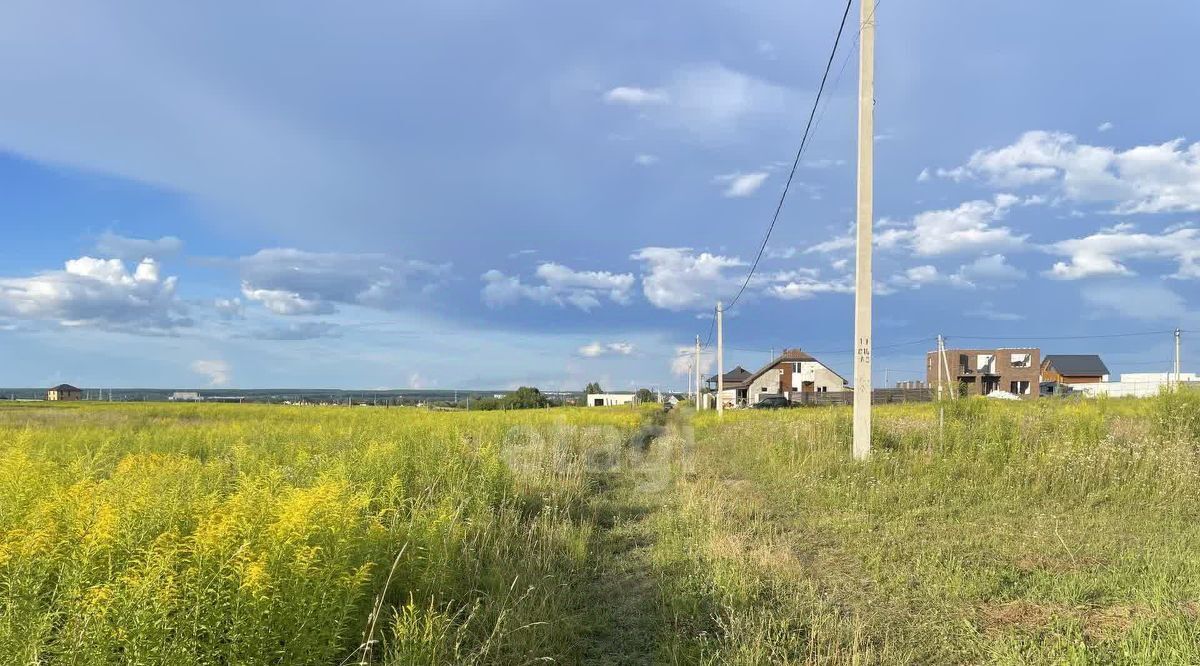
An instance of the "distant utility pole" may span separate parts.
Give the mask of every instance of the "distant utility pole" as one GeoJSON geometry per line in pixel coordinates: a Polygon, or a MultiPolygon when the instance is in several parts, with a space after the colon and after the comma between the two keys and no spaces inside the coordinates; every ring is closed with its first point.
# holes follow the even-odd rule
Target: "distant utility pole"
{"type": "Polygon", "coordinates": [[[700,340],[700,336],[697,334],[695,342],[695,358],[694,369],[696,389],[695,397],[696,407],[697,411],[701,409],[701,374],[700,355],[701,351],[700,340]]]}
{"type": "Polygon", "coordinates": [[[723,417],[723,308],[722,303],[718,301],[716,307],[717,350],[717,406],[716,406],[718,417],[723,417]]]}
{"type": "Polygon", "coordinates": [[[872,338],[872,230],[873,220],[874,58],[875,27],[874,4],[868,0],[861,0],[860,5],[860,65],[859,98],[857,200],[857,232],[855,298],[855,392],[853,406],[853,455],[856,460],[868,459],[871,449],[871,411],[872,389],[871,366],[872,338]]]}
{"type": "Polygon", "coordinates": [[[1177,389],[1180,386],[1181,378],[1181,332],[1179,328],[1174,329],[1175,352],[1174,367],[1174,382],[1177,389]]]}

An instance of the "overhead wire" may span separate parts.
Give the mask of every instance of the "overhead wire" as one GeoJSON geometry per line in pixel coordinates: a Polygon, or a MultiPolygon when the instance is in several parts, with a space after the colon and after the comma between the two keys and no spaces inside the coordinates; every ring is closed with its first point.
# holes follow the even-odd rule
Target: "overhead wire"
{"type": "Polygon", "coordinates": [[[770,223],[758,250],[756,257],[739,290],[727,307],[732,308],[744,293],[758,266],[780,215],[800,161],[808,142],[815,118],[844,30],[854,0],[847,0],[843,15],[818,88],[799,147],[770,223]]]}

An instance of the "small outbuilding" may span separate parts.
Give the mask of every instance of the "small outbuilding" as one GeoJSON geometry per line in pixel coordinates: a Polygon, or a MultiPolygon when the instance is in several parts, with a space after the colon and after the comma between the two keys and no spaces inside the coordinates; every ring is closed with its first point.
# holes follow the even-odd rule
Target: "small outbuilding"
{"type": "Polygon", "coordinates": [[[1109,382],[1109,370],[1099,356],[1094,354],[1079,355],[1061,354],[1052,354],[1044,357],[1041,364],[1040,377],[1041,382],[1054,382],[1062,384],[1088,384],[1109,382]]]}
{"type": "Polygon", "coordinates": [[[76,401],[81,399],[81,389],[68,384],[61,384],[47,390],[46,399],[49,401],[76,401]]]}
{"type": "Polygon", "coordinates": [[[625,405],[634,403],[636,396],[632,393],[602,393],[600,394],[587,394],[586,401],[586,406],[592,407],[625,405]]]}

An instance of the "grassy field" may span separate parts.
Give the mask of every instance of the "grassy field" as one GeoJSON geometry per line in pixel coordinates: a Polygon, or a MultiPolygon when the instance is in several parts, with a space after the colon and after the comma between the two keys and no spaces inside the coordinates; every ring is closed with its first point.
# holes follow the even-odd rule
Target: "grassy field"
{"type": "Polygon", "coordinates": [[[849,410],[833,408],[700,415],[624,409],[567,409],[462,414],[402,409],[260,407],[245,405],[40,405],[0,408],[0,664],[654,663],[895,663],[1200,663],[1200,394],[1141,400],[999,404],[981,400],[877,408],[874,457],[865,465],[849,461],[849,410]]]}

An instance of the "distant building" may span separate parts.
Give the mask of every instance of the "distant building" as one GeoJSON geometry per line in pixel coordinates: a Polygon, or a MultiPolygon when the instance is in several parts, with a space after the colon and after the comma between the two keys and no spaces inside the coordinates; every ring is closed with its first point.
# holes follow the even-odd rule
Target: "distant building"
{"type": "Polygon", "coordinates": [[[927,381],[935,396],[950,395],[948,391],[957,391],[962,395],[987,395],[995,391],[1002,390],[1024,398],[1034,398],[1038,396],[1040,356],[1040,349],[1031,347],[1024,348],[966,349],[946,349],[944,360],[937,351],[927,352],[927,381]]]}
{"type": "Polygon", "coordinates": [[[81,399],[81,390],[69,384],[61,384],[47,390],[46,399],[49,401],[76,401],[81,399]]]}
{"type": "Polygon", "coordinates": [[[1098,355],[1074,355],[1052,354],[1046,356],[1041,364],[1041,382],[1054,382],[1068,385],[1101,383],[1109,381],[1109,370],[1098,355]]]}
{"type": "Polygon", "coordinates": [[[175,391],[167,399],[171,401],[194,402],[202,401],[203,399],[198,392],[190,391],[175,391]]]}
{"type": "MultiPolygon", "coordinates": [[[[727,407],[749,406],[757,403],[767,396],[785,396],[792,400],[802,400],[802,394],[815,393],[842,392],[846,390],[846,380],[815,358],[799,349],[785,349],[780,355],[754,373],[750,373],[739,366],[724,375],[721,398],[723,405],[727,407]]],[[[716,375],[708,379],[709,385],[716,389],[716,375]]]]}
{"type": "Polygon", "coordinates": [[[601,393],[599,394],[587,394],[586,401],[586,405],[590,407],[609,406],[613,406],[631,404],[635,403],[635,394],[631,393],[601,393]]]}
{"type": "MultiPolygon", "coordinates": [[[[1072,383],[1069,388],[1087,397],[1107,396],[1112,397],[1152,397],[1175,385],[1176,378],[1173,372],[1164,372],[1160,373],[1124,373],[1120,375],[1120,380],[1090,383],[1072,383]]],[[[1200,387],[1200,376],[1194,373],[1180,373],[1178,380],[1182,386],[1200,387]]]]}

